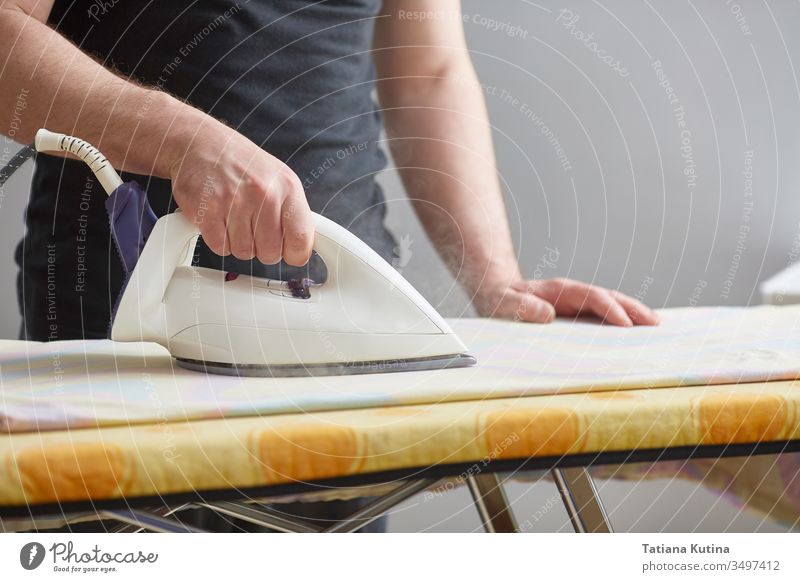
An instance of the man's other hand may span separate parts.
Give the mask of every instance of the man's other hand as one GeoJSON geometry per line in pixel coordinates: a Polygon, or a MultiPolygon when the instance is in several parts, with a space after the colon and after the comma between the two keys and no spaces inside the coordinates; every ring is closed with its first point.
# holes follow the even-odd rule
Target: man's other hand
{"type": "Polygon", "coordinates": [[[483,285],[472,301],[481,316],[505,318],[536,323],[548,323],[558,316],[572,317],[585,315],[594,316],[609,324],[628,327],[635,325],[656,325],[660,322],[657,313],[639,301],[619,292],[565,278],[543,280],[518,280],[500,285],[483,285]]]}

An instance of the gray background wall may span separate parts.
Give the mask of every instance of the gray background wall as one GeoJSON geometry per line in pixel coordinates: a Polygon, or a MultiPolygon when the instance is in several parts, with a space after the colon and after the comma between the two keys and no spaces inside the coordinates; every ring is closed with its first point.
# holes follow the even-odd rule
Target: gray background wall
{"type": "MultiPolygon", "coordinates": [[[[652,306],[745,304],[759,301],[756,283],[784,267],[797,254],[800,214],[798,158],[800,151],[800,94],[795,63],[800,63],[800,7],[796,2],[662,1],[545,2],[464,0],[468,40],[489,107],[502,180],[523,268],[530,277],[547,246],[560,250],[559,265],[543,274],[579,278],[641,296],[652,306]],[[630,74],[623,78],[569,32],[577,30],[593,35],[598,46],[617,59],[630,74]],[[681,129],[688,130],[696,186],[690,189],[682,149],[681,129]],[[652,63],[659,61],[679,102],[671,105],[652,63]],[[752,196],[745,196],[745,155],[752,150],[752,196]],[[483,16],[521,28],[522,32],[482,26],[483,16]],[[565,171],[554,149],[553,138],[562,146],[570,168],[565,171]],[[579,17],[572,30],[565,27],[562,8],[579,17]],[[686,128],[678,128],[674,107],[684,109],[686,128]],[[544,128],[531,119],[536,113],[544,128]]],[[[448,314],[461,313],[464,297],[441,278],[430,278],[431,267],[440,267],[404,203],[392,202],[391,223],[396,233],[413,241],[405,274],[448,314]]],[[[403,197],[394,175],[385,175],[392,197],[403,197]]]]}
{"type": "MultiPolygon", "coordinates": [[[[523,269],[531,276],[547,246],[560,251],[559,263],[542,276],[569,276],[624,290],[655,306],[738,304],[758,302],[757,283],[796,259],[800,245],[800,203],[796,194],[800,177],[800,92],[795,65],[800,62],[800,3],[788,0],[753,0],[553,2],[463,0],[466,31],[492,119],[500,173],[523,269]],[[573,34],[592,34],[597,47],[615,58],[627,75],[614,70],[573,34]],[[658,60],[674,93],[673,104],[656,72],[658,60]],[[743,174],[751,151],[752,196],[743,174]],[[679,128],[675,108],[683,107],[685,127],[679,128]],[[692,167],[694,181],[683,172],[692,167]],[[489,17],[501,25],[486,25],[489,17]]],[[[776,527],[753,519],[687,483],[604,484],[606,500],[626,499],[616,512],[618,524],[636,529],[770,529],[776,527]],[[661,510],[648,507],[657,496],[661,510]]],[[[403,197],[396,175],[389,170],[382,177],[389,199],[391,228],[407,241],[401,259],[404,274],[446,315],[468,313],[468,302],[438,261],[403,197]]],[[[0,280],[0,337],[16,337],[19,321],[14,294],[13,248],[19,238],[29,175],[21,172],[5,189],[1,199],[0,266],[7,276],[0,280]]],[[[420,511],[420,499],[413,500],[391,519],[393,529],[470,529],[478,525],[462,490],[420,511]]],[[[522,512],[534,513],[554,492],[551,484],[513,486],[522,512]]],[[[544,530],[566,527],[560,507],[541,522],[544,530]]]]}

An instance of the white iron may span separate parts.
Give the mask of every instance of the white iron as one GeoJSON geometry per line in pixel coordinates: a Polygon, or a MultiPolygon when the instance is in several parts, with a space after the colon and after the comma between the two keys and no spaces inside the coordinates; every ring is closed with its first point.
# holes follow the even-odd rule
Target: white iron
{"type": "MultiPolygon", "coordinates": [[[[473,365],[475,360],[444,319],[400,274],[355,235],[325,217],[315,214],[316,230],[314,249],[326,264],[328,275],[325,283],[311,288],[309,298],[295,297],[284,282],[241,275],[233,280],[226,280],[225,272],[191,265],[199,232],[198,226],[178,211],[158,219],[119,302],[110,337],[116,341],[153,341],[165,347],[182,367],[209,372],[240,375],[277,376],[321,375],[438,369],[473,365]]],[[[35,144],[38,151],[64,150],[78,153],[90,165],[109,194],[123,182],[98,151],[81,140],[40,129],[35,144]],[[89,157],[85,147],[98,153],[89,157]]]]}

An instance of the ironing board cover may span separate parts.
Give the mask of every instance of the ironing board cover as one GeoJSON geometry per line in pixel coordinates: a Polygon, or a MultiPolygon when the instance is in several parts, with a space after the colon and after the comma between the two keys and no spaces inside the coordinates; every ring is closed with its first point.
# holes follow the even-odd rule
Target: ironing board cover
{"type": "Polygon", "coordinates": [[[18,432],[225,417],[262,415],[564,393],[794,379],[800,376],[800,308],[763,306],[752,308],[706,308],[663,310],[660,327],[620,328],[589,323],[557,322],[546,326],[485,319],[457,320],[450,322],[479,361],[476,367],[442,371],[311,378],[243,378],[201,374],[176,367],[166,351],[154,344],[101,341],[70,341],[45,343],[10,341],[0,342],[0,430],[18,432]]]}
{"type": "MultiPolygon", "coordinates": [[[[656,448],[800,439],[800,382],[782,381],[765,383],[611,391],[359,409],[303,414],[286,414],[126,426],[0,435],[0,509],[46,503],[124,498],[224,490],[241,499],[240,489],[365,474],[378,471],[456,463],[472,463],[478,471],[490,460],[656,448]]],[[[684,478],[722,491],[737,503],[792,524],[800,513],[800,453],[792,455],[686,461],[601,467],[597,475],[608,478],[684,478]]],[[[367,494],[365,490],[328,488],[320,492],[326,499],[367,494]]]]}

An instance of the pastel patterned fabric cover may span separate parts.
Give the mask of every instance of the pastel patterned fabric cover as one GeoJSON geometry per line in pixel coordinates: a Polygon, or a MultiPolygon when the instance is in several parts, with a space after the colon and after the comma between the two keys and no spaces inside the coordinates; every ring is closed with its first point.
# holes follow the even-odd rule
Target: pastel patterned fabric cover
{"type": "Polygon", "coordinates": [[[650,387],[717,384],[787,379],[800,377],[800,307],[764,307],[750,308],[715,308],[663,310],[663,324],[657,327],[620,328],[589,323],[559,322],[548,325],[530,325],[489,319],[458,320],[450,322],[480,363],[475,367],[441,371],[310,378],[242,378],[203,374],[178,368],[164,349],[154,344],[101,341],[39,342],[0,341],[0,430],[14,432],[210,418],[348,409],[367,407],[650,387]]]}
{"type": "MultiPolygon", "coordinates": [[[[796,328],[800,309],[764,307],[746,309],[704,309],[665,311],[662,328],[625,330],[586,324],[536,326],[479,320],[454,322],[482,364],[477,369],[430,373],[413,373],[307,382],[212,379],[182,371],[171,371],[169,359],[143,344],[115,350],[107,343],[29,344],[9,341],[1,346],[2,407],[7,433],[0,436],[0,507],[261,486],[437,464],[634,449],[800,439],[800,383],[786,379],[800,377],[800,340],[796,328]],[[188,420],[231,413],[234,417],[188,420]],[[47,431],[34,431],[37,420],[47,431]],[[62,425],[85,428],[57,429],[62,425]]],[[[800,511],[797,470],[791,463],[770,480],[742,480],[740,471],[723,472],[719,482],[741,479],[729,492],[788,521],[800,511]]],[[[681,464],[682,476],[695,479],[701,465],[681,464]]],[[[742,461],[733,458],[721,464],[733,468],[742,461]]]]}

